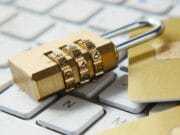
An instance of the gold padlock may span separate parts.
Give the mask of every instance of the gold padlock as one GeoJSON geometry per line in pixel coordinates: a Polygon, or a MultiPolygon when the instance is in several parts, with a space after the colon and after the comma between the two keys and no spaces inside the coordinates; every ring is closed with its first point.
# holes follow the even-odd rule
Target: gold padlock
{"type": "Polygon", "coordinates": [[[73,33],[57,42],[50,43],[45,45],[34,48],[30,50],[17,55],[9,60],[10,69],[11,69],[14,81],[17,84],[27,93],[36,100],[42,99],[48,96],[61,91],[64,92],[68,92],[96,78],[101,76],[105,73],[111,70],[117,66],[119,57],[118,56],[120,50],[126,49],[151,38],[159,34],[163,29],[163,23],[152,19],[144,19],[106,33],[100,36],[94,33],[87,29],[83,29],[75,33],[73,33]],[[130,31],[144,26],[153,27],[151,30],[132,38],[125,42],[115,46],[109,38],[113,37],[122,33],[130,31]]]}

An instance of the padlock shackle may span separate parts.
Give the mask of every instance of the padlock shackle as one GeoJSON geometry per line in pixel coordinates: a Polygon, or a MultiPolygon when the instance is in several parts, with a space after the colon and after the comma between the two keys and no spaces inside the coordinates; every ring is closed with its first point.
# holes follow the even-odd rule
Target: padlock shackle
{"type": "Polygon", "coordinates": [[[123,33],[129,32],[140,28],[145,27],[143,26],[153,27],[152,29],[139,35],[135,36],[124,42],[117,45],[116,46],[118,50],[119,51],[124,50],[143,42],[152,38],[160,34],[164,29],[164,23],[162,21],[158,21],[154,19],[150,18],[145,18],[138,21],[134,22],[122,27],[116,29],[109,32],[105,33],[101,35],[102,37],[110,39],[110,38],[114,37],[123,33]]]}

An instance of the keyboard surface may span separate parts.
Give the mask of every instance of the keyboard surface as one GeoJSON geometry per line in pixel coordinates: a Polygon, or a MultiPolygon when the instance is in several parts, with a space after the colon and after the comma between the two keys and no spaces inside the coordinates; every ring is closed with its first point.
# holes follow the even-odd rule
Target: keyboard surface
{"type": "MultiPolygon", "coordinates": [[[[124,123],[135,120],[148,115],[170,108],[179,104],[180,103],[168,103],[144,104],[136,103],[128,100],[127,94],[128,62],[125,51],[120,56],[121,59],[117,68],[95,81],[91,82],[76,90],[68,95],[55,95],[40,102],[34,101],[17,86],[13,83],[11,74],[7,62],[9,57],[21,52],[51,41],[57,40],[70,33],[84,27],[92,30],[99,34],[101,34],[105,32],[127,24],[136,20],[142,17],[152,17],[156,19],[162,20],[173,17],[180,17],[180,0],[95,0],[15,0],[0,0],[0,30],[0,110],[0,135],[6,135],[15,134],[22,135],[26,134],[49,135],[56,135],[60,134],[77,135],[82,134],[89,135],[93,135],[103,130],[124,124],[124,123]]],[[[127,39],[128,38],[126,34],[112,40],[115,44],[127,39]]]]}

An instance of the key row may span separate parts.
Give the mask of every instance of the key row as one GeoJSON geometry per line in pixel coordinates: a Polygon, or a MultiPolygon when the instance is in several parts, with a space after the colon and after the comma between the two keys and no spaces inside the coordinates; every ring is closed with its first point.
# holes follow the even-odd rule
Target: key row
{"type": "MultiPolygon", "coordinates": [[[[95,104],[85,100],[80,99],[77,97],[68,95],[61,98],[54,96],[40,102],[36,102],[27,95],[15,85],[11,86],[0,94],[0,110],[21,118],[24,119],[29,119],[34,117],[39,125],[43,126],[62,133],[71,134],[77,134],[81,133],[89,127],[93,122],[97,121],[95,125],[88,130],[87,129],[87,134],[91,134],[97,131],[101,131],[106,128],[111,127],[117,126],[144,116],[144,114],[138,114],[146,108],[148,104],[139,104],[128,100],[127,95],[127,75],[125,72],[119,71],[119,67],[114,70],[115,71],[105,75],[104,77],[105,81],[99,80],[91,84],[87,84],[86,88],[79,89],[71,94],[82,97],[88,97],[90,100],[97,97],[102,105],[95,104]],[[83,89],[87,91],[87,95],[81,93],[83,89]],[[77,121],[75,127],[74,125],[74,121],[77,121]],[[130,113],[121,110],[129,111],[130,113]],[[115,107],[114,109],[109,106],[115,107]],[[103,85],[106,83],[106,87],[103,85]],[[131,114],[133,113],[139,113],[137,114],[131,114]],[[86,90],[89,88],[90,90],[86,90]],[[109,107],[105,106],[108,105],[109,107]]],[[[170,107],[176,106],[178,104],[174,104],[166,105],[159,104],[150,109],[150,114],[164,110],[170,107]]]]}
{"type": "MultiPolygon", "coordinates": [[[[139,117],[139,115],[135,115],[116,110],[108,112],[108,116],[103,116],[105,112],[102,106],[77,98],[73,96],[65,96],[52,105],[47,109],[37,116],[36,119],[37,124],[59,132],[62,133],[68,134],[72,134],[76,135],[81,133],[86,129],[93,123],[99,119],[100,119],[100,123],[103,127],[104,128],[111,125],[114,126],[125,123],[125,122],[130,121],[139,117]],[[107,126],[103,125],[103,121],[110,118],[107,117],[112,117],[111,121],[106,122],[107,126]],[[123,119],[122,120],[118,117],[123,117],[123,119]],[[128,117],[124,118],[124,115],[128,117]],[[74,123],[76,120],[76,124],[74,123]]],[[[2,106],[2,104],[0,106],[0,110],[6,112],[10,113],[17,116],[26,117],[32,115],[32,112],[35,113],[41,110],[48,105],[51,100],[52,103],[53,98],[47,100],[40,103],[35,103],[33,104],[31,100],[28,105],[28,106],[23,105],[22,101],[21,100],[21,104],[17,99],[14,101],[13,92],[13,90],[11,93],[7,93],[9,98],[9,103],[6,99],[6,106],[2,106]],[[18,113],[19,110],[20,110],[24,112],[18,113]],[[14,110],[16,109],[20,109],[18,110],[14,110]],[[31,108],[32,110],[31,112],[30,110],[31,108]],[[15,102],[16,101],[16,103],[12,103],[15,102]]],[[[22,100],[22,95],[23,94],[16,91],[16,93],[21,96],[15,97],[22,100]]],[[[1,96],[0,98],[1,103],[5,103],[5,98],[8,99],[5,95],[3,100],[1,96]]],[[[96,128],[98,128],[99,127],[95,127],[95,129],[88,132],[94,132],[96,128]]],[[[28,103],[27,96],[25,102],[23,103],[28,103]]],[[[102,131],[102,128],[98,129],[102,131]]]]}
{"type": "MultiPolygon", "coordinates": [[[[54,27],[54,21],[52,21],[52,19],[38,15],[34,15],[27,13],[23,13],[17,14],[15,9],[7,7],[1,6],[0,9],[4,11],[3,13],[0,13],[0,23],[1,25],[5,22],[8,22],[3,25],[2,25],[0,30],[3,34],[15,37],[15,38],[22,40],[31,41],[37,38],[37,43],[42,43],[54,40],[58,40],[65,35],[74,31],[80,28],[78,25],[68,24],[64,25],[64,23],[60,23],[54,27]]],[[[108,30],[113,29],[115,28],[136,20],[136,19],[140,18],[144,15],[140,13],[132,10],[128,10],[125,8],[118,8],[115,7],[111,8],[105,8],[86,24],[88,27],[97,29],[102,30],[108,30]],[[118,13],[122,12],[125,14],[120,14],[118,13]],[[114,20],[115,21],[110,21],[110,20],[114,20]]],[[[7,67],[7,59],[6,59],[11,53],[7,52],[6,56],[5,51],[1,51],[1,55],[2,55],[0,62],[0,66],[4,66],[5,64],[7,67]]],[[[5,41],[3,36],[2,39],[1,44],[5,44],[9,47],[11,40],[11,39],[14,40],[11,42],[15,44],[19,44],[19,43],[13,42],[17,41],[12,39],[5,38],[6,40],[5,41]]],[[[177,11],[179,10],[178,6],[177,6],[170,12],[170,16],[179,16],[177,11]]],[[[13,54],[19,49],[14,48],[13,54]]],[[[25,44],[29,44],[26,42],[22,43],[25,44]]],[[[7,50],[11,50],[9,49],[4,49],[7,50]]],[[[22,50],[24,50],[23,48],[22,46],[22,50]]]]}
{"type": "MultiPolygon", "coordinates": [[[[134,113],[140,113],[146,106],[146,105],[135,103],[129,101],[127,95],[127,75],[126,73],[119,70],[119,66],[112,72],[110,72],[104,75],[103,77],[93,81],[92,83],[89,83],[81,87],[76,89],[72,94],[75,95],[85,98],[91,99],[99,97],[99,100],[103,103],[134,113]]],[[[6,103],[5,101],[9,99],[5,97],[6,94],[8,98],[8,94],[12,95],[12,99],[16,100],[20,100],[18,104],[16,101],[17,105],[13,105],[16,107],[22,103],[24,104],[22,105],[27,105],[21,100],[31,100],[27,102],[33,101],[33,100],[23,92],[20,91],[18,87],[14,85],[6,90],[4,91],[5,86],[8,87],[12,84],[10,72],[5,70],[1,70],[2,74],[1,88],[0,90],[5,92],[0,95],[4,101],[4,106],[3,104],[4,107],[6,103]],[[16,95],[22,96],[22,98],[20,98],[16,99],[16,95]]],[[[26,118],[31,118],[29,117],[23,117],[26,118]]],[[[31,105],[31,107],[33,106],[35,105],[31,105]]],[[[30,116],[32,117],[34,114],[30,116]]],[[[14,104],[14,102],[11,103],[14,104]]],[[[29,109],[32,110],[32,109],[33,108],[29,109]]]]}
{"type": "MultiPolygon", "coordinates": [[[[72,22],[76,23],[77,22],[83,22],[87,20],[89,20],[90,21],[86,24],[89,26],[100,30],[111,30],[115,28],[119,27],[136,20],[142,17],[148,15],[143,15],[142,13],[135,11],[131,9],[120,7],[111,7],[103,8],[102,10],[102,5],[99,5],[99,3],[91,1],[84,0],[80,0],[76,1],[70,0],[71,1],[63,2],[63,4],[56,8],[52,11],[51,16],[72,22]],[[79,4],[80,4],[79,8],[75,8],[73,5],[78,3],[79,4]],[[65,15],[64,13],[66,9],[67,11],[65,15]],[[119,13],[123,13],[124,14],[119,14],[119,13]],[[69,8],[72,10],[69,10],[68,11],[69,8]],[[97,12],[100,11],[101,9],[101,12],[97,12]],[[96,14],[95,16],[93,15],[96,14]],[[91,18],[90,20],[88,19],[91,18]],[[115,21],[110,21],[113,20],[115,21]]],[[[49,18],[44,17],[37,14],[33,14],[33,15],[29,13],[23,14],[21,13],[16,16],[18,17],[13,18],[11,18],[17,14],[15,9],[7,7],[1,6],[0,9],[4,11],[3,13],[0,13],[1,18],[0,23],[0,24],[10,19],[8,18],[12,19],[6,24],[2,26],[2,32],[6,33],[6,34],[25,40],[31,40],[38,36],[39,34],[44,32],[45,31],[51,26],[54,24],[49,18]]],[[[34,6],[46,4],[56,4],[57,0],[51,1],[48,0],[42,4],[38,4],[34,2],[36,4],[24,4],[27,2],[31,3],[29,2],[31,1],[25,1],[21,1],[17,3],[25,3],[21,5],[31,6],[35,5],[34,6]]],[[[179,16],[177,11],[179,10],[178,5],[176,9],[176,7],[168,14],[171,16],[179,16]]],[[[152,1],[152,8],[156,7],[154,3],[152,1]]],[[[161,3],[169,3],[164,1],[161,3]]],[[[171,6],[168,6],[168,10],[171,6]]],[[[159,10],[161,8],[155,8],[159,10]]],[[[167,5],[169,4],[165,4],[163,5],[167,5]]],[[[40,8],[36,8],[34,9],[38,9],[40,8]]]]}
{"type": "MultiPolygon", "coordinates": [[[[34,117],[37,119],[39,125],[41,125],[63,133],[79,133],[83,131],[91,125],[96,120],[101,118],[105,114],[103,106],[91,103],[73,96],[65,96],[59,99],[57,96],[53,96],[44,100],[40,102],[36,102],[27,95],[14,84],[7,89],[3,91],[0,95],[0,110],[24,119],[30,119],[34,117]],[[81,121],[81,124],[77,125],[76,129],[72,129],[74,126],[70,126],[71,120],[74,119],[73,124],[75,120],[78,121],[78,119],[82,117],[86,119],[81,121]],[[64,128],[60,123],[68,123],[64,128]],[[47,117],[52,118],[58,120],[56,121],[50,119],[46,119],[47,117]],[[61,125],[58,127],[56,127],[56,124],[61,125]],[[54,101],[56,103],[50,106],[54,101]],[[39,113],[44,109],[43,113],[39,113]],[[71,115],[72,119],[68,119],[71,115]],[[90,112],[88,113],[82,113],[83,112],[90,112]],[[89,111],[89,109],[92,105],[92,107],[89,111]],[[65,115],[68,114],[68,117],[65,115]],[[88,116],[88,119],[85,117],[88,116]],[[54,118],[50,116],[54,116],[54,118]]],[[[122,78],[122,82],[119,87],[119,85],[117,78],[116,71],[105,74],[105,76],[76,90],[72,94],[83,98],[88,97],[90,101],[93,97],[95,99],[99,97],[100,102],[118,108],[135,113],[140,112],[145,108],[145,105],[143,106],[130,103],[127,98],[128,97],[123,95],[126,94],[125,89],[127,88],[120,86],[125,84],[127,80],[122,78]],[[113,91],[109,99],[105,97],[107,97],[108,91],[113,91]],[[117,97],[119,90],[125,91],[122,93],[120,92],[117,97]],[[121,99],[119,101],[116,99],[121,99]]],[[[119,123],[123,123],[127,120],[121,120],[120,118],[119,123]]],[[[122,116],[125,112],[119,110],[122,116]]],[[[120,73],[123,77],[125,73],[121,72],[120,73]]],[[[127,115],[132,115],[133,118],[133,114],[127,113],[127,115]]],[[[112,117],[111,115],[107,117],[112,117]]],[[[118,119],[117,122],[112,123],[118,123],[118,119]]],[[[119,70],[119,67],[116,69],[119,70]]],[[[111,122],[108,123],[111,124],[111,122]]]]}
{"type": "MultiPolygon", "coordinates": [[[[23,9],[24,9],[39,13],[43,13],[47,12],[53,8],[57,5],[59,6],[56,8],[55,9],[56,13],[60,8],[61,10],[70,8],[74,11],[78,11],[78,10],[82,11],[82,10],[87,8],[94,10],[91,12],[95,11],[100,4],[104,4],[101,2],[106,2],[114,4],[125,4],[133,8],[135,8],[139,10],[143,10],[148,12],[157,13],[164,13],[168,11],[173,5],[174,4],[173,2],[169,0],[165,1],[161,0],[156,1],[152,0],[143,0],[145,1],[137,0],[130,0],[126,1],[122,0],[102,0],[98,2],[93,2],[89,0],[77,0],[74,4],[74,1],[72,0],[62,1],[64,0],[47,0],[44,2],[43,2],[40,0],[27,0],[29,1],[22,0],[18,0],[18,1],[14,3],[19,7],[23,9]],[[77,3],[78,7],[83,7],[79,9],[78,9],[72,6],[77,3]],[[92,7],[90,6],[89,8],[89,5],[92,5],[92,7]],[[158,6],[161,5],[161,7],[158,6]]],[[[12,0],[1,0],[0,3],[8,3],[14,1],[12,0]]],[[[61,13],[59,14],[63,16],[61,13]]]]}

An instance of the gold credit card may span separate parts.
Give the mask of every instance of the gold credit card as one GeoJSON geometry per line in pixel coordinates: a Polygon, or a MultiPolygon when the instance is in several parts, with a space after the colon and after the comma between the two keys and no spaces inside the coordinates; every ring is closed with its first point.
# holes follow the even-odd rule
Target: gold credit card
{"type": "Polygon", "coordinates": [[[139,120],[134,121],[123,125],[119,127],[113,128],[97,134],[100,135],[180,135],[180,106],[178,106],[171,109],[169,109],[165,111],[148,116],[139,120]]]}
{"type": "MultiPolygon", "coordinates": [[[[180,100],[180,18],[170,19],[165,21],[165,31],[159,36],[155,38],[141,44],[128,50],[129,66],[128,89],[128,95],[131,100],[139,102],[154,102],[171,101],[180,100]]],[[[143,31],[139,30],[134,33],[131,33],[131,36],[143,31]]]]}
{"type": "Polygon", "coordinates": [[[177,127],[173,129],[172,128],[171,135],[180,135],[180,126],[178,127],[177,127]]]}

